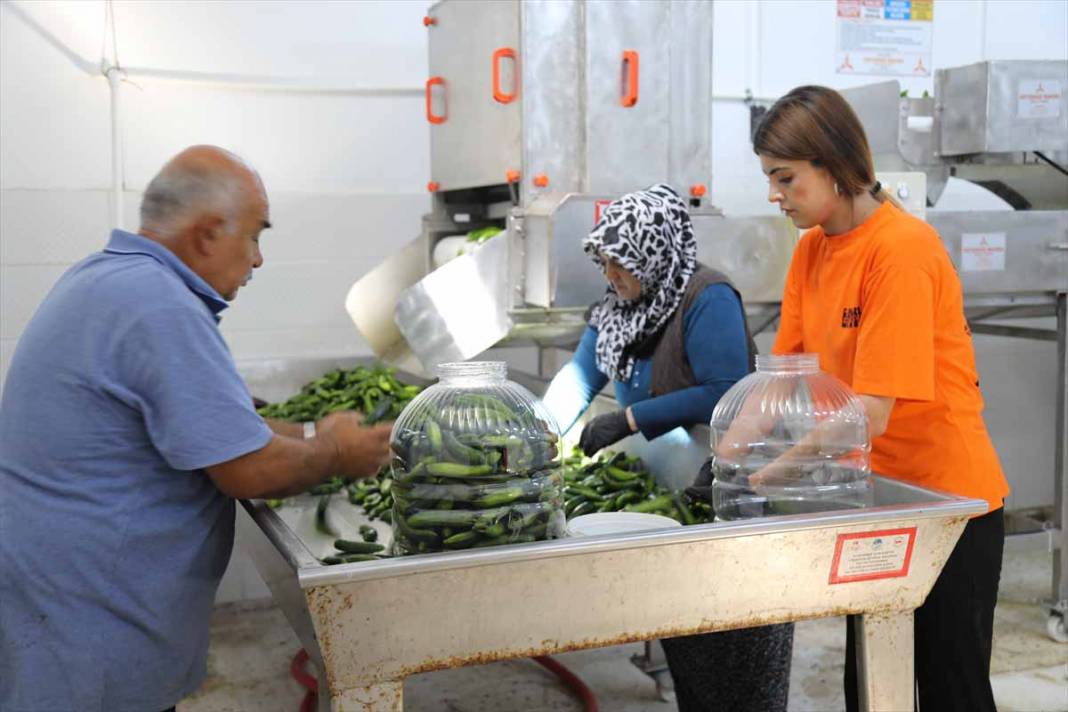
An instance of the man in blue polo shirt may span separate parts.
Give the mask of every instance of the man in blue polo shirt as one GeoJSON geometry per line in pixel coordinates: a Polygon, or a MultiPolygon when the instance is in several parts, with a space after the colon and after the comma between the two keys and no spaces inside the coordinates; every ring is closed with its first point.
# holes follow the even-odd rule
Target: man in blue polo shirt
{"type": "Polygon", "coordinates": [[[204,679],[212,599],[233,548],[234,498],[283,496],[300,492],[332,475],[368,476],[387,460],[389,426],[362,427],[356,413],[336,413],[318,422],[312,438],[298,425],[266,421],[257,415],[217,325],[220,314],[263,261],[259,248],[260,231],[269,226],[267,197],[257,174],[239,158],[217,147],[195,146],[174,157],[145,189],[138,235],[115,229],[105,249],[77,264],[60,278],[20,337],[0,402],[0,708],[7,712],[48,711],[156,712],[172,707],[204,679]]]}

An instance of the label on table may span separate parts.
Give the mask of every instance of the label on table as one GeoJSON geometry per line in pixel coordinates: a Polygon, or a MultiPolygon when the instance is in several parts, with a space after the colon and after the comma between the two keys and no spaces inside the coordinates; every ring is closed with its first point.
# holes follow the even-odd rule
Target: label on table
{"type": "Polygon", "coordinates": [[[832,585],[836,584],[907,576],[916,535],[916,527],[847,534],[838,535],[829,581],[832,585]]]}

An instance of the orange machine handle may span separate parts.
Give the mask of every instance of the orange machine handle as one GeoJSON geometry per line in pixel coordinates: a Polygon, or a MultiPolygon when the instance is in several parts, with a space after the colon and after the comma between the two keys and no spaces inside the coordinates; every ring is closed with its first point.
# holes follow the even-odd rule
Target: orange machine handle
{"type": "Polygon", "coordinates": [[[621,102],[622,106],[628,108],[635,106],[638,101],[639,95],[639,52],[632,50],[625,50],[622,55],[623,79],[621,102]]]}
{"type": "Polygon", "coordinates": [[[512,48],[506,47],[502,47],[493,52],[492,59],[492,80],[493,96],[496,101],[503,104],[508,104],[516,99],[518,92],[518,71],[515,75],[513,93],[507,94],[501,91],[500,82],[500,64],[502,58],[509,58],[516,62],[516,51],[512,48]]]}
{"type": "Polygon", "coordinates": [[[439,76],[430,77],[426,82],[425,92],[426,104],[426,116],[428,121],[433,124],[441,124],[445,122],[447,118],[447,103],[445,106],[445,113],[438,115],[433,113],[432,104],[432,87],[437,84],[445,88],[445,81],[443,77],[439,76]]]}

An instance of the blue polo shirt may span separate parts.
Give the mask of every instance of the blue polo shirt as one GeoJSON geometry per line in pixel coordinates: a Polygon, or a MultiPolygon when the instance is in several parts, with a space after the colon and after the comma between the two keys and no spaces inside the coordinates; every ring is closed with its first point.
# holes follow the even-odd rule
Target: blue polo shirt
{"type": "Polygon", "coordinates": [[[265,447],[273,434],[257,414],[216,323],[226,303],[216,291],[161,244],[117,229],[105,249],[74,266],[60,278],[23,332],[13,356],[0,403],[0,710],[146,712],[169,708],[200,685],[205,675],[211,610],[216,589],[233,546],[234,502],[215,487],[203,469],[265,447]]]}

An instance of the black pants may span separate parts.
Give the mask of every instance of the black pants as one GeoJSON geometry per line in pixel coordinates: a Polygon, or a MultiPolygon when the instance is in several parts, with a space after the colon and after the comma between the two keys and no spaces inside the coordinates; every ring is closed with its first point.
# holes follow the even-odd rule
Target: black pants
{"type": "MultiPolygon", "coordinates": [[[[996,710],[989,678],[994,614],[997,599],[1004,541],[1004,511],[999,509],[969,521],[927,599],[915,613],[914,640],[917,698],[919,712],[983,712],[996,710]]],[[[849,616],[845,668],[845,698],[848,712],[856,712],[859,707],[854,616],[849,616]]]]}
{"type": "Polygon", "coordinates": [[[679,712],[786,712],[793,638],[793,623],[678,637],[661,640],[675,686],[676,699],[679,712]]]}

